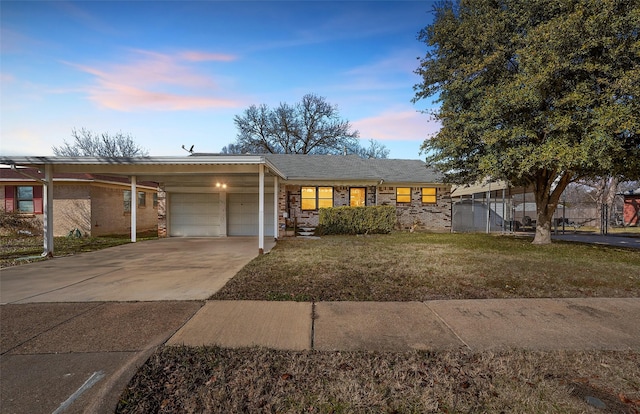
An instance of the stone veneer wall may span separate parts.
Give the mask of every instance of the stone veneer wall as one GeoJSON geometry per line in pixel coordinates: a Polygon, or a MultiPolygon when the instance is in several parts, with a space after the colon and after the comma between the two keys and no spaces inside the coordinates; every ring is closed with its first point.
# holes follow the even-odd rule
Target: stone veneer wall
{"type": "MultiPolygon", "coordinates": [[[[392,205],[396,207],[398,219],[397,226],[398,230],[409,230],[414,229],[436,231],[451,231],[451,208],[450,189],[445,186],[437,187],[437,202],[433,204],[423,204],[421,200],[421,187],[412,188],[412,203],[396,204],[396,187],[392,186],[377,187],[377,195],[375,186],[362,186],[367,188],[366,199],[367,205],[392,205]]],[[[281,185],[278,198],[279,212],[288,212],[289,218],[285,219],[282,213],[279,214],[279,222],[280,236],[282,236],[285,225],[292,227],[295,219],[298,227],[314,227],[318,225],[319,217],[318,211],[301,211],[301,185],[281,185]]],[[[334,206],[349,206],[349,186],[334,186],[334,206]]]]}

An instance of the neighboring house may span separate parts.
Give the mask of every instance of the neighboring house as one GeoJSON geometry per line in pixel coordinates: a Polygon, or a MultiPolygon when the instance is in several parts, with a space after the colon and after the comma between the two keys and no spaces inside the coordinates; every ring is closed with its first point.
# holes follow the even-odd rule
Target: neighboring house
{"type": "Polygon", "coordinates": [[[630,190],[622,193],[624,198],[623,215],[623,224],[626,226],[636,226],[640,225],[640,188],[634,190],[630,190]]]}
{"type": "MultiPolygon", "coordinates": [[[[134,189],[138,182],[150,181],[158,184],[158,233],[160,237],[258,236],[259,252],[264,246],[264,236],[283,237],[287,227],[295,223],[299,226],[315,227],[318,223],[318,209],[322,207],[392,205],[396,207],[399,229],[422,229],[436,231],[450,231],[451,225],[450,185],[441,183],[443,177],[420,160],[365,159],[352,155],[253,155],[195,154],[190,156],[172,157],[138,157],[116,158],[84,157],[0,157],[1,164],[38,168],[46,172],[47,177],[70,173],[86,173],[122,177],[134,189]]],[[[141,219],[132,215],[130,227],[134,230],[142,226],[141,219]]],[[[54,196],[62,182],[45,180],[53,189],[54,196]]],[[[45,252],[52,245],[45,240],[45,252]]],[[[48,211],[52,207],[46,202],[43,208],[48,211]]],[[[65,228],[56,231],[69,231],[65,228]]]]}
{"type": "MultiPolygon", "coordinates": [[[[123,177],[112,177],[80,173],[66,173],[54,175],[55,190],[53,195],[54,209],[54,236],[64,236],[77,229],[84,235],[95,236],[113,234],[126,234],[130,233],[131,195],[129,180],[123,177]]],[[[0,207],[9,212],[16,212],[27,218],[31,217],[43,223],[43,184],[39,181],[45,178],[39,170],[32,168],[0,168],[0,207]]],[[[139,230],[155,230],[157,226],[157,191],[152,182],[137,186],[137,221],[139,230]]]]}

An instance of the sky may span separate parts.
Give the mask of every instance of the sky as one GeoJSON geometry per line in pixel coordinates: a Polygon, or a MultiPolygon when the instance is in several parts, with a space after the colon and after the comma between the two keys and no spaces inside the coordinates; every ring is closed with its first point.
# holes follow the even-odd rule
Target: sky
{"type": "Polygon", "coordinates": [[[232,119],[252,105],[278,106],[282,101],[292,105],[311,92],[337,107],[341,118],[346,119],[359,131],[363,147],[372,138],[390,149],[389,158],[421,159],[420,144],[440,128],[424,111],[435,107],[432,101],[411,102],[419,76],[414,73],[428,47],[417,39],[418,32],[432,21],[432,1],[123,1],[1,1],[0,6],[0,155],[54,155],[51,147],[73,142],[71,130],[85,128],[96,133],[127,133],[152,156],[187,156],[181,145],[202,153],[215,153],[236,140],[237,130],[232,119]]]}

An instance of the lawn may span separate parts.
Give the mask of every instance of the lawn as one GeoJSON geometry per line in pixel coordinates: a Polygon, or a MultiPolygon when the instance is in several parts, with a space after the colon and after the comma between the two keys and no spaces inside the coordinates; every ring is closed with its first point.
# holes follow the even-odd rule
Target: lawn
{"type": "Polygon", "coordinates": [[[211,299],[224,300],[371,301],[419,301],[435,299],[516,298],[565,297],[640,297],[640,251],[606,246],[558,242],[545,246],[533,246],[530,239],[498,235],[468,234],[395,233],[388,235],[354,236],[332,236],[314,240],[297,238],[281,240],[269,254],[258,257],[246,266],[211,299]]]}
{"type": "MultiPolygon", "coordinates": [[[[618,351],[535,351],[514,349],[498,351],[439,350],[401,353],[292,351],[282,351],[257,348],[179,347],[159,347],[124,389],[116,413],[180,412],[197,413],[239,412],[320,413],[456,413],[460,412],[569,413],[640,413],[640,350],[618,351]],[[605,403],[606,409],[596,407],[605,403]]],[[[610,247],[556,242],[549,246],[533,246],[528,238],[478,234],[395,233],[390,235],[322,237],[318,240],[284,239],[268,254],[258,257],[241,270],[213,299],[300,300],[306,301],[339,300],[399,301],[458,298],[545,297],[640,297],[640,251],[610,247]]],[[[24,240],[1,238],[0,263],[20,264],[14,258],[41,253],[42,238],[29,237],[24,240]]],[[[115,238],[55,239],[56,254],[71,254],[129,242],[127,237],[115,238]]]]}
{"type": "Polygon", "coordinates": [[[121,397],[116,413],[241,413],[484,413],[637,413],[640,408],[640,355],[636,352],[543,352],[516,350],[476,353],[453,351],[396,353],[350,352],[290,352],[255,348],[241,349],[166,347],[157,351],[137,373],[121,397]],[[606,404],[607,410],[597,409],[586,401],[596,404],[606,404]]]}
{"type": "MultiPolygon", "coordinates": [[[[460,412],[569,413],[638,413],[640,409],[640,349],[623,352],[597,351],[578,352],[514,350],[478,352],[451,350],[405,353],[281,351],[258,348],[243,349],[164,347],[153,354],[128,385],[118,406],[117,413],[175,412],[206,413],[228,412],[329,413],[456,413],[460,412]]],[[[258,257],[244,268],[212,299],[298,300],[303,301],[346,300],[398,301],[454,298],[640,296],[640,252],[619,248],[557,242],[549,246],[532,246],[529,239],[479,234],[420,234],[398,233],[384,236],[324,237],[318,240],[293,239],[281,240],[269,254],[258,257]]]]}
{"type": "MultiPolygon", "coordinates": [[[[13,236],[0,236],[0,268],[18,265],[36,261],[48,260],[39,256],[43,251],[43,236],[13,236]]],[[[54,237],[54,251],[56,256],[64,256],[93,251],[124,244],[130,243],[130,235],[112,235],[114,236],[91,237],[54,237]]],[[[139,241],[157,238],[156,232],[145,232],[137,235],[139,241]]]]}

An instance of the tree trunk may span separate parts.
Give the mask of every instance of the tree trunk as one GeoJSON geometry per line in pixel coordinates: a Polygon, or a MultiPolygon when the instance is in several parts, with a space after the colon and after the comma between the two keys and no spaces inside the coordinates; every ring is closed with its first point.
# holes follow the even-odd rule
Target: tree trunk
{"type": "Polygon", "coordinates": [[[571,174],[566,172],[561,174],[555,187],[552,187],[558,177],[553,172],[545,171],[539,174],[537,180],[534,184],[534,194],[536,202],[536,210],[537,214],[536,229],[533,244],[537,244],[542,245],[551,243],[551,237],[552,219],[561,195],[568,184],[571,180],[571,174]]]}

